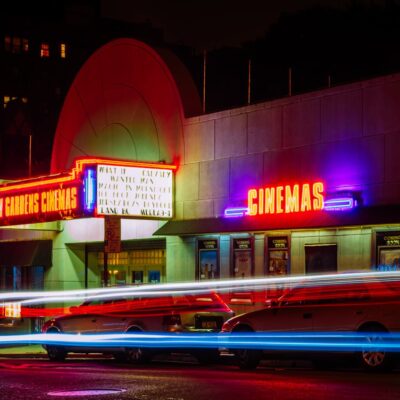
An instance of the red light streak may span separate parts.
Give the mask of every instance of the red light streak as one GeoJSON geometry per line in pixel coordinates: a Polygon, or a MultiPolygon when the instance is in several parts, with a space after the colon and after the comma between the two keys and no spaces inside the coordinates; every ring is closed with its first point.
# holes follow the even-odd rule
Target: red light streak
{"type": "Polygon", "coordinates": [[[132,300],[119,299],[113,300],[107,300],[107,304],[93,305],[85,303],[79,306],[51,308],[30,308],[25,306],[21,307],[21,317],[50,317],[66,315],[86,315],[90,314],[103,315],[112,315],[116,317],[122,315],[125,317],[143,317],[167,315],[173,313],[214,312],[231,312],[230,308],[224,302],[223,297],[215,293],[211,293],[198,296],[187,295],[183,296],[172,296],[160,297],[140,298],[132,300]]]}
{"type": "MultiPolygon", "coordinates": [[[[91,314],[106,315],[111,314],[115,316],[122,315],[130,317],[165,315],[169,313],[214,312],[227,312],[231,311],[228,305],[243,304],[253,305],[258,307],[268,307],[285,306],[289,307],[306,306],[330,307],[339,304],[346,306],[351,306],[362,303],[367,303],[371,305],[390,303],[400,303],[400,281],[380,281],[364,279],[365,280],[357,283],[352,282],[337,284],[320,285],[305,281],[294,286],[290,285],[283,287],[256,289],[239,292],[231,288],[220,293],[204,292],[200,295],[178,295],[173,292],[169,296],[149,297],[141,297],[134,300],[108,297],[104,304],[96,305],[88,303],[75,307],[47,308],[32,308],[22,305],[21,310],[21,317],[49,317],[65,315],[80,315],[91,314]]],[[[0,311],[0,316],[4,317],[4,307],[0,311]]]]}
{"type": "Polygon", "coordinates": [[[126,298],[130,296],[145,297],[150,297],[170,295],[196,295],[204,293],[217,292],[221,295],[228,293],[250,293],[265,290],[269,293],[274,293],[275,297],[282,294],[284,290],[300,285],[309,287],[316,286],[334,286],[354,284],[362,282],[379,282],[391,284],[400,281],[400,272],[391,271],[387,272],[366,272],[313,275],[308,276],[300,275],[293,275],[282,277],[254,278],[250,279],[217,280],[213,281],[159,284],[119,287],[71,290],[70,291],[8,292],[0,293],[0,300],[8,302],[13,301],[20,301],[22,305],[58,302],[73,302],[86,300],[126,298]]]}

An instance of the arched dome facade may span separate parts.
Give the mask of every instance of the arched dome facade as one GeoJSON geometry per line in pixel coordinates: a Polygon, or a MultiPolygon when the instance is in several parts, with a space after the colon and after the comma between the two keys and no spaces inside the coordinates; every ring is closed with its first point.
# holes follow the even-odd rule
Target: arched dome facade
{"type": "MultiPolygon", "coordinates": [[[[182,83],[182,77],[175,77],[161,56],[154,50],[143,43],[132,39],[118,39],[107,44],[94,53],[82,67],[70,88],[63,105],[55,135],[51,163],[51,174],[70,168],[75,157],[98,156],[113,158],[157,162],[178,163],[183,153],[183,127],[184,111],[180,94],[187,95],[194,87],[186,79],[184,89],[177,85],[182,83]]],[[[192,104],[196,104],[196,94],[193,89],[192,104]]]]}

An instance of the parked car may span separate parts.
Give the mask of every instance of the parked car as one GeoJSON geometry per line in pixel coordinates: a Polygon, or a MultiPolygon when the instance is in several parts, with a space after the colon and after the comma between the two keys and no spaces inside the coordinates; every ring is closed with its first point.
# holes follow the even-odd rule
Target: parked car
{"type": "MultiPolygon", "coordinates": [[[[349,284],[314,286],[307,284],[301,284],[288,290],[276,300],[268,301],[263,309],[236,316],[225,322],[222,328],[222,334],[234,332],[283,332],[287,333],[316,332],[366,332],[368,341],[379,344],[382,339],[382,332],[400,332],[400,282],[382,282],[374,280],[370,282],[366,281],[349,284]]],[[[281,358],[283,357],[312,359],[318,366],[328,368],[329,362],[337,358],[337,352],[332,359],[333,354],[310,351],[270,350],[241,349],[234,351],[241,369],[251,369],[256,368],[263,357],[281,358]]],[[[377,347],[376,351],[369,350],[352,353],[365,369],[372,370],[382,370],[389,369],[393,366],[395,359],[395,354],[382,351],[377,347]]]]}
{"type": "MultiPolygon", "coordinates": [[[[207,294],[142,298],[132,298],[108,300],[95,300],[86,302],[79,306],[71,307],[70,314],[48,320],[43,327],[43,333],[63,333],[88,334],[151,332],[191,332],[196,333],[219,332],[224,322],[235,314],[224,302],[218,294],[212,292],[207,294]]],[[[107,348],[73,347],[49,345],[44,346],[50,360],[63,361],[69,352],[84,353],[112,353],[117,360],[138,363],[147,362],[157,353],[167,350],[157,349],[155,343],[155,348],[107,348]]],[[[197,350],[191,348],[190,352],[197,357],[200,362],[214,362],[219,355],[216,349],[208,349],[197,350]]],[[[176,349],[173,351],[189,352],[185,349],[176,349]]]]}

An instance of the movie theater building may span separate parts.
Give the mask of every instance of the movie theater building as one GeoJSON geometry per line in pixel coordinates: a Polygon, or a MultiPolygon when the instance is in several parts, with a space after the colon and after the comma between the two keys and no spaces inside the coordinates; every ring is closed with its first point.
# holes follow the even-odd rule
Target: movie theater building
{"type": "Polygon", "coordinates": [[[120,39],[100,48],[82,67],[68,93],[60,117],[54,140],[50,176],[9,183],[0,187],[1,222],[0,237],[0,290],[39,289],[63,290],[107,284],[114,285],[319,273],[353,270],[398,269],[400,257],[400,74],[393,75],[201,116],[197,93],[187,73],[172,55],[152,49],[132,39],[120,39]]]}

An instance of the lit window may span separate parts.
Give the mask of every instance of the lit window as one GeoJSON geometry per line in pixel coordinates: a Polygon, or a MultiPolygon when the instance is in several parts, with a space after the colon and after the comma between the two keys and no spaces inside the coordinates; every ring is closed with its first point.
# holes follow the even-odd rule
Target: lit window
{"type": "Polygon", "coordinates": [[[22,48],[23,52],[28,52],[29,50],[29,43],[28,39],[23,38],[22,41],[22,48]]]}
{"type": "Polygon", "coordinates": [[[11,37],[9,36],[5,36],[4,41],[4,48],[6,51],[10,51],[11,49],[11,37]]]}
{"type": "Polygon", "coordinates": [[[28,98],[26,97],[22,97],[21,99],[22,103],[26,104],[28,102],[28,98]]]}
{"type": "Polygon", "coordinates": [[[4,96],[3,99],[3,107],[5,108],[7,107],[7,103],[11,100],[10,97],[11,96],[4,96]]]}
{"type": "Polygon", "coordinates": [[[21,38],[17,37],[13,37],[12,42],[12,53],[20,53],[21,47],[21,38]]]}
{"type": "Polygon", "coordinates": [[[50,55],[49,44],[47,43],[41,43],[40,52],[40,57],[45,58],[49,57],[50,55]]]}
{"type": "Polygon", "coordinates": [[[61,58],[66,58],[66,45],[65,43],[61,43],[60,46],[60,54],[61,58]]]}
{"type": "Polygon", "coordinates": [[[3,107],[6,108],[8,103],[11,101],[15,100],[18,98],[15,96],[3,96],[3,107]]]}

